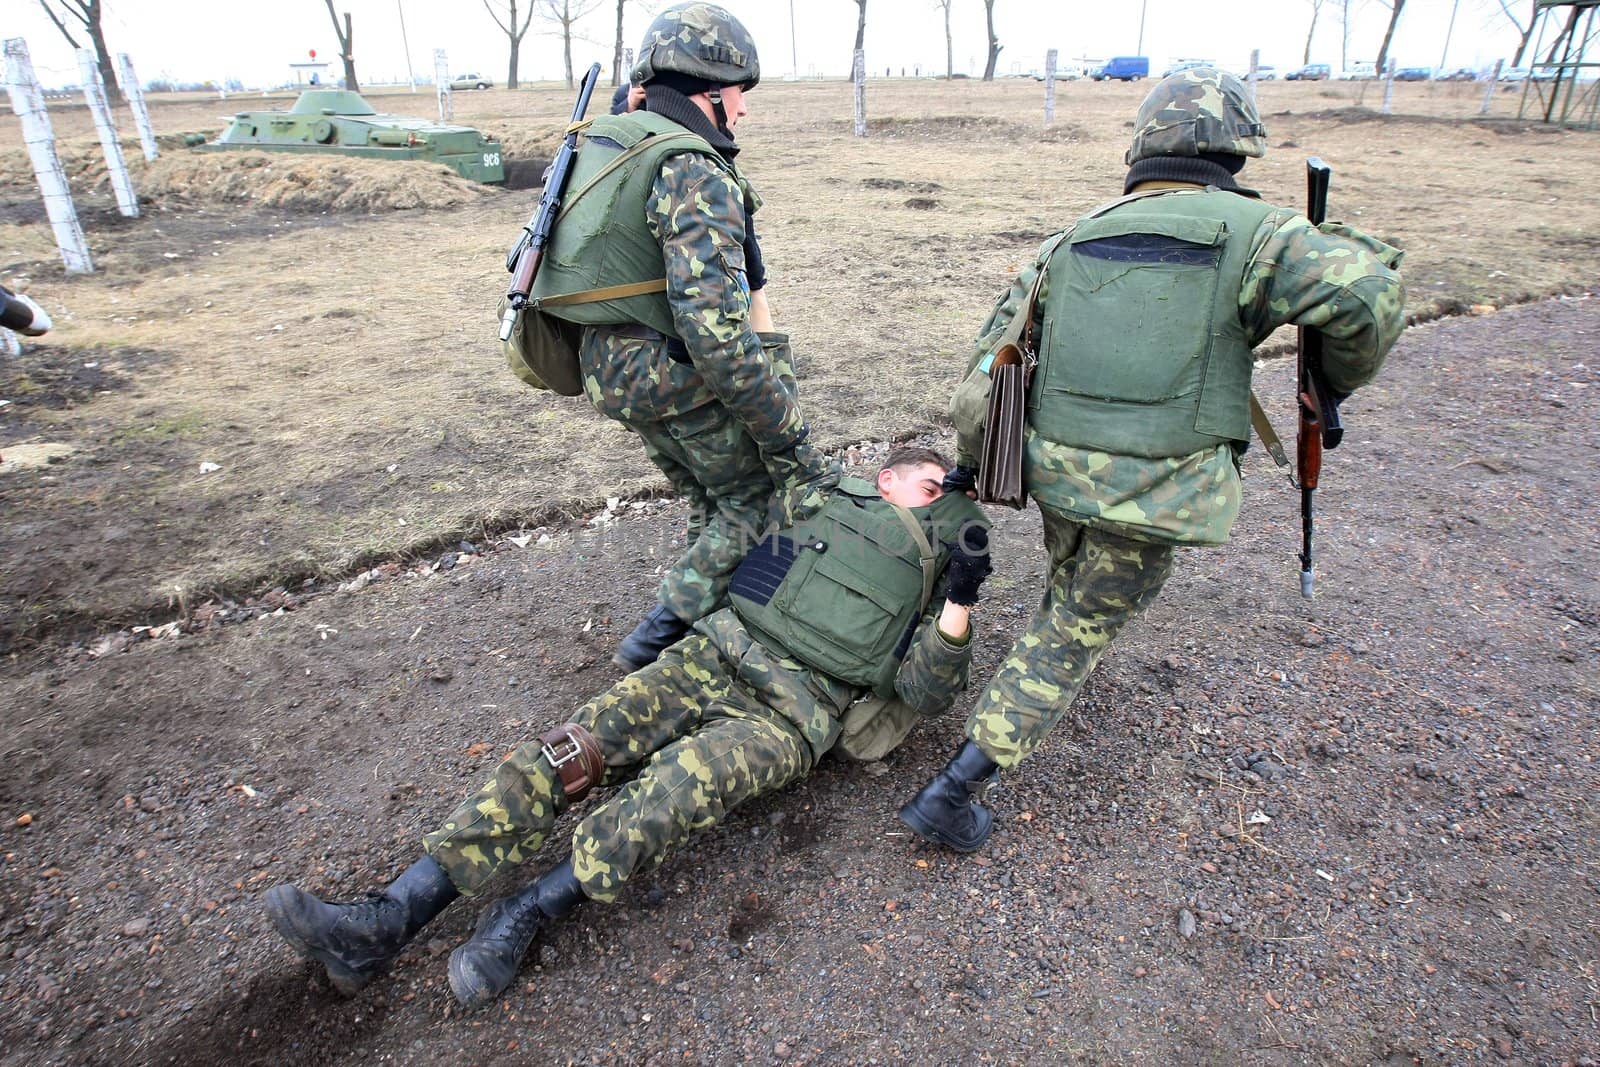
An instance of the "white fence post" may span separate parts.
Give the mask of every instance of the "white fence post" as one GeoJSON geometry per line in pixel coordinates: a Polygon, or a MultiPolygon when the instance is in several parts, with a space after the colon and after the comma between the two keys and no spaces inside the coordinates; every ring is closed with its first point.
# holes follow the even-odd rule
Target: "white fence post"
{"type": "Polygon", "coordinates": [[[434,49],[434,56],[436,92],[440,123],[449,123],[453,118],[453,105],[446,49],[434,49]]]}
{"type": "Polygon", "coordinates": [[[117,57],[122,90],[134,117],[142,148],[147,161],[154,161],[160,156],[143,93],[128,53],[119,53],[117,57]]]}
{"type": "Polygon", "coordinates": [[[8,91],[12,109],[20,118],[25,142],[57,244],[68,273],[92,273],[93,266],[83,232],[79,224],[68,184],[55,150],[53,133],[24,38],[12,38],[4,42],[8,91]]]}
{"type": "Polygon", "coordinates": [[[858,137],[867,137],[867,130],[865,103],[865,82],[866,76],[865,67],[864,50],[858,48],[854,53],[852,79],[854,90],[854,135],[858,137]]]}
{"type": "Polygon", "coordinates": [[[1504,60],[1498,59],[1488,80],[1479,114],[1484,116],[1489,113],[1494,93],[1502,72],[1504,60]]]}
{"type": "Polygon", "coordinates": [[[1250,54],[1250,66],[1248,78],[1248,85],[1252,100],[1256,100],[1257,92],[1260,49],[1253,49],[1250,54]]]}
{"type": "Polygon", "coordinates": [[[1049,49],[1046,54],[1045,65],[1045,126],[1053,124],[1055,116],[1056,90],[1056,77],[1058,53],[1058,49],[1049,49]]]}
{"type": "Polygon", "coordinates": [[[120,212],[125,217],[139,217],[138,204],[98,71],[95,52],[88,49],[78,49],[77,54],[84,95],[94,119],[120,212]]]}
{"type": "Polygon", "coordinates": [[[1386,80],[1385,89],[1381,113],[1387,115],[1391,114],[1395,79],[1396,63],[1392,57],[1386,60],[1386,70],[1382,72],[1386,80]]]}

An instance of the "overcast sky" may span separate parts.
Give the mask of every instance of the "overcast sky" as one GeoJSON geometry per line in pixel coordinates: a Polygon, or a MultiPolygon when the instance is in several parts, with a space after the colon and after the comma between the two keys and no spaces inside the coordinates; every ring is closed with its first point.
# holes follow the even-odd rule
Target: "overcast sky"
{"type": "MultiPolygon", "coordinates": [[[[1252,48],[1261,48],[1262,62],[1287,70],[1302,62],[1312,0],[995,0],[1001,74],[1043,69],[1045,49],[1055,46],[1063,59],[1136,53],[1140,45],[1140,22],[1144,12],[1143,49],[1156,72],[1176,58],[1202,58],[1243,69],[1252,48]]],[[[338,47],[323,0],[104,0],[106,37],[112,52],[128,51],[142,80],[237,79],[252,87],[291,82],[293,62],[337,59],[338,47]]],[[[503,84],[509,47],[480,0],[335,0],[335,8],[353,15],[357,76],[364,82],[406,80],[409,61],[419,78],[432,73],[434,48],[446,49],[451,73],[480,72],[503,84]]],[[[801,74],[842,75],[847,71],[858,10],[853,0],[732,0],[725,5],[745,22],[757,40],[765,78],[782,77],[797,65],[801,74]]],[[[1438,66],[1453,5],[1460,5],[1445,66],[1486,65],[1515,51],[1517,33],[1495,0],[1408,0],[1392,52],[1400,66],[1438,66]]],[[[944,71],[943,21],[933,0],[869,0],[866,51],[869,71],[944,71]]],[[[25,37],[41,80],[48,86],[75,84],[79,78],[71,49],[33,0],[0,0],[5,13],[0,35],[25,37]]],[[[953,0],[952,19],[956,71],[981,75],[986,37],[982,0],[953,0]]],[[[587,40],[574,43],[574,66],[600,60],[609,77],[616,0],[570,0],[594,11],[579,24],[587,40]]],[[[1375,59],[1389,12],[1382,0],[1350,0],[1349,61],[1375,59]]],[[[563,72],[559,39],[536,17],[522,48],[522,79],[559,78],[563,72]]],[[[1340,64],[1342,31],[1337,12],[1345,0],[1325,0],[1312,49],[1312,61],[1340,64]]],[[[635,47],[657,4],[626,5],[625,43],[635,47]]],[[[1531,0],[1509,0],[1522,17],[1531,0]]],[[[489,0],[503,10],[506,0],[489,0]]]]}

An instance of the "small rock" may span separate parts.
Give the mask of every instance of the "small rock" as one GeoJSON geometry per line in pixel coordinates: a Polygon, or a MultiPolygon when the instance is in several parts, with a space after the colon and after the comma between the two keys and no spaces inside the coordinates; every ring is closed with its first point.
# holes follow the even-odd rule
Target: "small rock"
{"type": "Polygon", "coordinates": [[[437,957],[449,951],[452,947],[449,941],[442,938],[433,938],[428,941],[425,946],[426,951],[430,957],[437,957]]]}
{"type": "Polygon", "coordinates": [[[1178,922],[1178,930],[1183,939],[1191,939],[1195,934],[1197,929],[1195,916],[1186,908],[1179,911],[1178,922]]]}
{"type": "Polygon", "coordinates": [[[449,682],[453,677],[453,671],[447,667],[439,667],[432,671],[429,676],[432,681],[439,683],[449,682]]]}
{"type": "Polygon", "coordinates": [[[149,931],[152,925],[152,920],[147,917],[141,917],[128,921],[122,928],[122,934],[127,937],[134,938],[144,937],[149,931]]]}
{"type": "Polygon", "coordinates": [[[791,1055],[791,1050],[787,1044],[780,1042],[774,1046],[773,1052],[774,1056],[780,1059],[785,1059],[791,1055]]]}
{"type": "Polygon", "coordinates": [[[139,798],[139,806],[141,810],[147,813],[155,813],[160,811],[160,804],[158,799],[153,796],[147,795],[139,798]]]}
{"type": "Polygon", "coordinates": [[[1308,631],[1301,638],[1299,644],[1304,647],[1318,647],[1323,646],[1326,642],[1325,636],[1314,631],[1308,631]]]}

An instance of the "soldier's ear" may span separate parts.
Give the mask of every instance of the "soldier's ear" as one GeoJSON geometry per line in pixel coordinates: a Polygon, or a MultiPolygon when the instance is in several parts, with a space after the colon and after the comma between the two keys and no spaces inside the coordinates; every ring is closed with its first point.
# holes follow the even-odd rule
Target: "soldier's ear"
{"type": "Polygon", "coordinates": [[[879,493],[886,497],[894,486],[897,476],[893,469],[887,467],[880,470],[877,476],[876,483],[879,493]]]}

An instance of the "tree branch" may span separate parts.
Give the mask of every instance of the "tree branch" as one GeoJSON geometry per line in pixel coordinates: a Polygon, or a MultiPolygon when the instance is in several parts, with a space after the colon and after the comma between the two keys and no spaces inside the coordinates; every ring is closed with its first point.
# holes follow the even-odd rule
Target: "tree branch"
{"type": "Polygon", "coordinates": [[[71,33],[45,0],[38,0],[41,6],[52,22],[67,40],[74,49],[80,47],[71,33]]]}

